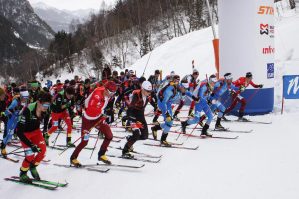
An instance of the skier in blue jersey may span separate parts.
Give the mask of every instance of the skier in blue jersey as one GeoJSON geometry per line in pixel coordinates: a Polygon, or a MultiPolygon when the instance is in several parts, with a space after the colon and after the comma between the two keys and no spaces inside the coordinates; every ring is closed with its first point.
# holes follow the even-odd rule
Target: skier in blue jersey
{"type": "Polygon", "coordinates": [[[178,100],[181,96],[185,94],[185,90],[183,86],[179,85],[180,79],[179,75],[175,75],[169,80],[169,84],[168,84],[162,88],[159,89],[157,94],[158,102],[158,107],[161,111],[164,119],[164,123],[158,124],[152,127],[151,128],[154,139],[157,139],[157,131],[159,130],[163,130],[163,132],[160,140],[161,144],[162,145],[167,146],[171,146],[171,144],[166,141],[166,139],[171,128],[173,124],[173,121],[172,104],[178,100]]]}
{"type": "Polygon", "coordinates": [[[8,118],[8,121],[6,131],[6,135],[3,140],[0,147],[1,149],[1,154],[5,157],[7,153],[5,148],[6,148],[7,143],[10,141],[14,133],[15,129],[16,128],[19,116],[24,108],[25,107],[26,107],[29,101],[29,92],[26,90],[24,90],[20,92],[20,95],[15,95],[13,100],[12,102],[7,109],[6,108],[5,114],[8,118]]]}
{"type": "Polygon", "coordinates": [[[226,73],[224,76],[224,78],[220,79],[216,82],[214,86],[213,91],[210,96],[209,101],[211,104],[210,109],[211,107],[212,112],[218,111],[217,118],[215,126],[216,131],[217,130],[224,130],[224,128],[221,124],[221,119],[223,116],[226,109],[220,100],[221,96],[227,91],[231,91],[231,90],[235,91],[239,90],[232,82],[233,78],[231,73],[226,73]]]}
{"type": "Polygon", "coordinates": [[[206,114],[208,118],[207,121],[203,127],[201,134],[203,136],[212,136],[206,131],[208,130],[213,118],[213,114],[210,108],[209,103],[209,99],[212,92],[215,84],[217,81],[217,79],[215,75],[211,75],[208,80],[205,80],[200,83],[195,89],[193,93],[194,94],[189,93],[185,93],[190,97],[192,97],[192,99],[196,102],[195,107],[195,117],[191,119],[185,120],[187,121],[182,122],[182,131],[185,132],[186,126],[198,123],[200,119],[200,114],[203,110],[205,114],[206,114]]]}

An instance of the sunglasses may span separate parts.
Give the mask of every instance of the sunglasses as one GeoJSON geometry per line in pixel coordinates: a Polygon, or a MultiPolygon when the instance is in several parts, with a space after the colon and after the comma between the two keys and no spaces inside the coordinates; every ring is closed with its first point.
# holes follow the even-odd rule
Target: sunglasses
{"type": "Polygon", "coordinates": [[[195,72],[197,73],[193,73],[193,75],[199,75],[199,73],[195,72]]]}
{"type": "Polygon", "coordinates": [[[42,104],[43,109],[44,108],[47,108],[47,110],[50,106],[50,104],[42,104]]]}

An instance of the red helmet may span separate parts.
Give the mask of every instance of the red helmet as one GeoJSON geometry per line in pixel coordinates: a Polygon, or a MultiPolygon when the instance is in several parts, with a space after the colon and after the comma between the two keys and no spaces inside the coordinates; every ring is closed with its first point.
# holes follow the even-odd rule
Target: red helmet
{"type": "Polygon", "coordinates": [[[108,81],[108,82],[104,84],[104,87],[111,92],[116,92],[117,88],[117,86],[115,82],[113,81],[108,81]]]}

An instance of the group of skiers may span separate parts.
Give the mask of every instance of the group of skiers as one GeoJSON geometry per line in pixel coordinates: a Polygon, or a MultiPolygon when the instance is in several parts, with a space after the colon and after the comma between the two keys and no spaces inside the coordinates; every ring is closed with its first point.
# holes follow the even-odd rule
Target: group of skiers
{"type": "Polygon", "coordinates": [[[49,79],[43,89],[39,82],[34,81],[18,86],[14,83],[0,89],[0,119],[4,124],[4,132],[1,144],[1,155],[5,158],[8,154],[5,148],[14,136],[18,137],[25,152],[25,158],[20,169],[20,180],[24,182],[31,182],[26,172],[30,171],[34,179],[40,179],[36,168],[44,158],[51,134],[59,129],[63,128],[61,124],[63,119],[67,129],[66,148],[75,147],[70,159],[70,165],[77,167],[82,166],[78,159],[80,152],[88,143],[91,131],[95,128],[105,137],[98,153],[98,160],[108,164],[112,163],[105,154],[113,136],[110,124],[121,121],[122,126],[133,133],[127,137],[127,141],[122,149],[122,156],[126,158],[132,158],[133,145],[136,141],[148,139],[149,133],[148,126],[145,116],[145,108],[149,102],[154,110],[151,132],[154,139],[157,139],[157,131],[162,130],[160,144],[164,146],[172,146],[166,139],[174,121],[180,121],[178,116],[183,106],[188,99],[191,103],[187,120],[181,122],[182,131],[186,132],[187,125],[200,124],[202,127],[201,136],[212,136],[208,132],[214,114],[218,114],[215,129],[222,129],[221,120],[227,114],[233,110],[237,103],[242,103],[239,112],[239,120],[247,120],[243,117],[246,104],[246,100],[240,94],[250,85],[256,88],[263,88],[262,84],[257,85],[252,82],[252,75],[249,71],[245,76],[233,81],[232,73],[227,73],[219,80],[214,74],[202,81],[198,81],[199,71],[195,69],[188,75],[182,78],[173,72],[162,79],[161,71],[157,70],[147,80],[143,77],[138,78],[133,70],[122,72],[112,71],[108,68],[104,69],[101,82],[93,78],[82,81],[77,75],[71,80],[67,80],[62,84],[58,79],[54,85],[49,79]],[[72,141],[73,120],[76,115],[82,118],[81,135],[81,141],[76,147],[72,141]],[[232,103],[227,108],[223,103],[223,95],[227,90],[230,94],[232,103]],[[158,122],[159,115],[163,115],[163,122],[158,122]],[[178,108],[173,111],[173,105],[178,102],[178,108]]]}

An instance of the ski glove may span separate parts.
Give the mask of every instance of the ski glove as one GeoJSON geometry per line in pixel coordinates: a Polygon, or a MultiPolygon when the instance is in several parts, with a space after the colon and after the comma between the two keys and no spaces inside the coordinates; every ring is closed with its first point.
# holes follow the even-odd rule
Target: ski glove
{"type": "Polygon", "coordinates": [[[196,102],[200,101],[199,100],[199,98],[194,96],[192,96],[192,99],[196,102]]]}
{"type": "Polygon", "coordinates": [[[70,100],[69,102],[65,104],[65,106],[66,108],[70,108],[72,104],[72,102],[70,100]]]}
{"type": "Polygon", "coordinates": [[[170,112],[166,112],[165,116],[166,114],[166,122],[171,122],[173,120],[169,113],[170,112]]]}
{"type": "Polygon", "coordinates": [[[5,112],[1,112],[0,115],[0,117],[6,117],[6,116],[5,112]]]}
{"type": "Polygon", "coordinates": [[[32,145],[31,148],[32,151],[37,153],[41,152],[41,149],[35,145],[32,145]]]}
{"type": "Polygon", "coordinates": [[[233,96],[236,92],[233,90],[231,90],[229,91],[231,96],[233,96]]]}
{"type": "Polygon", "coordinates": [[[260,88],[263,88],[263,84],[261,84],[257,86],[260,88]]]}
{"type": "Polygon", "coordinates": [[[246,86],[245,88],[245,86],[241,86],[240,89],[241,92],[245,91],[246,86]]]}

